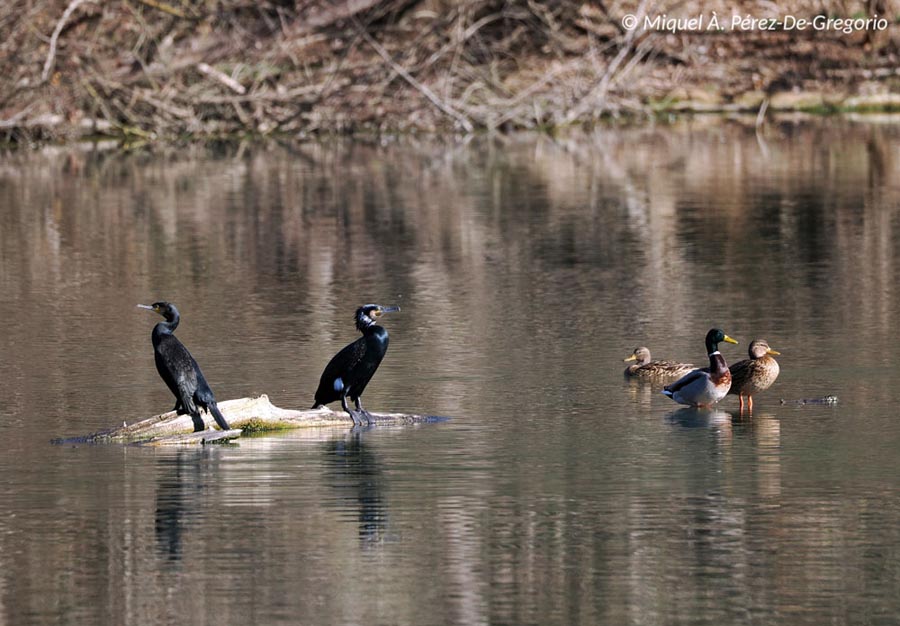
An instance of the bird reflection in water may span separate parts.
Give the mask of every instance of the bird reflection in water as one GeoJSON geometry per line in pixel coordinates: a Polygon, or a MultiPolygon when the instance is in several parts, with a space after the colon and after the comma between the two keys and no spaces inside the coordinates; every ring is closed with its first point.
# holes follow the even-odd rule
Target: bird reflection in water
{"type": "Polygon", "coordinates": [[[373,449],[364,441],[368,427],[352,429],[339,438],[328,441],[324,444],[325,460],[326,484],[335,490],[342,508],[356,509],[361,544],[365,546],[373,545],[383,540],[387,524],[387,512],[383,498],[384,480],[381,465],[373,449]]]}
{"type": "Polygon", "coordinates": [[[699,427],[722,426],[730,425],[733,416],[729,413],[718,409],[710,408],[685,407],[669,413],[665,419],[670,423],[689,428],[699,427]]]}
{"type": "Polygon", "coordinates": [[[158,554],[166,559],[167,563],[174,566],[182,560],[184,533],[191,525],[191,518],[197,515],[197,499],[202,483],[198,480],[209,463],[211,452],[207,446],[202,449],[179,449],[174,456],[166,455],[158,458],[156,479],[157,483],[155,520],[155,531],[158,554]]]}
{"type": "Polygon", "coordinates": [[[752,444],[757,464],[757,477],[760,495],[766,497],[780,497],[782,490],[781,476],[782,472],[781,453],[781,432],[780,421],[774,413],[766,411],[757,411],[752,418],[745,416],[741,419],[735,421],[735,437],[745,436],[752,444]]]}
{"type": "Polygon", "coordinates": [[[623,386],[626,393],[634,403],[645,409],[652,409],[652,399],[659,393],[658,389],[653,383],[635,378],[623,378],[623,386]]]}

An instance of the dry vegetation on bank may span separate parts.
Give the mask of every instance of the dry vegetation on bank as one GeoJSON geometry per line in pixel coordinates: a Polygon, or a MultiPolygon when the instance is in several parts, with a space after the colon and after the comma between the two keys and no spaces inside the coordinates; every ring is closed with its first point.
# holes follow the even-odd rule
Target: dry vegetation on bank
{"type": "Polygon", "coordinates": [[[898,106],[898,25],[900,0],[793,2],[665,2],[594,0],[261,0],[120,0],[9,0],[0,5],[0,138],[13,141],[57,140],[97,134],[136,139],[249,134],[381,131],[429,131],[549,127],[591,121],[606,115],[649,115],[662,110],[757,110],[764,101],[775,108],[835,109],[898,106]],[[714,12],[722,16],[744,14],[759,17],[879,14],[892,24],[880,32],[670,32],[625,31],[620,20],[629,13],[687,17],[714,12]]]}

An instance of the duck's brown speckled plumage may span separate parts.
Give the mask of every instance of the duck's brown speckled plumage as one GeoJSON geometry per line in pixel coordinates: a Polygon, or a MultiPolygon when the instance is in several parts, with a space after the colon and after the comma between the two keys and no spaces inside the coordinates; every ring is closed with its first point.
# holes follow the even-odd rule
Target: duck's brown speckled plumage
{"type": "Polygon", "coordinates": [[[736,363],[731,366],[732,384],[728,394],[733,395],[739,395],[741,408],[744,403],[744,395],[748,396],[749,405],[752,410],[752,396],[771,387],[779,375],[780,368],[777,362],[771,355],[779,355],[780,353],[770,348],[766,340],[758,339],[751,342],[749,349],[750,358],[736,363]]]}
{"type": "Polygon", "coordinates": [[[637,361],[625,369],[624,373],[626,377],[644,380],[657,380],[681,377],[695,369],[694,364],[673,362],[662,360],[651,361],[651,354],[648,348],[642,346],[635,349],[632,355],[623,361],[637,361]]]}

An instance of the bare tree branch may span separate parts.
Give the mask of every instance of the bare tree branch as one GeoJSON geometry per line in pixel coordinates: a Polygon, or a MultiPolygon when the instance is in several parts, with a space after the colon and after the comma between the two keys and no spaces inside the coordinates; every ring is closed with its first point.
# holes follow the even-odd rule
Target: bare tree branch
{"type": "Polygon", "coordinates": [[[56,54],[58,39],[66,23],[72,14],[86,0],[72,0],[57,23],[50,40],[50,46],[47,58],[43,67],[41,78],[41,82],[46,82],[54,63],[56,54]]]}
{"type": "Polygon", "coordinates": [[[160,2],[156,0],[137,0],[142,4],[146,5],[179,18],[184,19],[186,16],[184,12],[164,2],[160,2]]]}
{"type": "Polygon", "coordinates": [[[246,93],[245,87],[240,83],[229,76],[205,63],[199,63],[197,66],[197,70],[223,84],[237,93],[242,95],[246,93]]]}
{"type": "Polygon", "coordinates": [[[473,132],[474,127],[469,119],[448,104],[444,102],[426,86],[418,81],[413,77],[401,66],[394,61],[386,50],[366,32],[363,32],[363,37],[394,71],[420,92],[441,111],[453,118],[469,133],[473,132]]]}

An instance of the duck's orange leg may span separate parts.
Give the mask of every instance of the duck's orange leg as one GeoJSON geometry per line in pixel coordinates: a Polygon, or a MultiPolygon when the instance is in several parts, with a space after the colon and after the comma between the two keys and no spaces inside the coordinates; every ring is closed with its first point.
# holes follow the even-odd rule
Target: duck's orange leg
{"type": "Polygon", "coordinates": [[[752,412],[753,404],[752,395],[748,395],[749,411],[752,412]]]}
{"type": "Polygon", "coordinates": [[[744,404],[744,399],[743,394],[739,394],[739,408],[740,412],[743,412],[744,404]]]}

